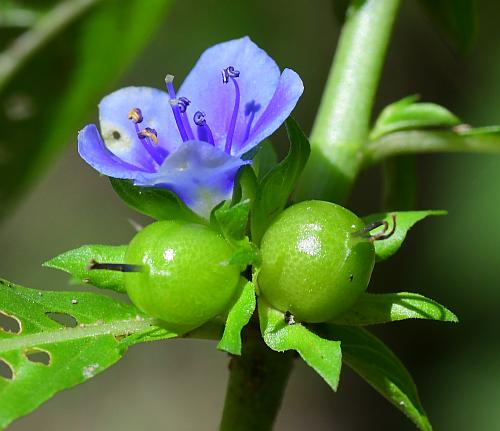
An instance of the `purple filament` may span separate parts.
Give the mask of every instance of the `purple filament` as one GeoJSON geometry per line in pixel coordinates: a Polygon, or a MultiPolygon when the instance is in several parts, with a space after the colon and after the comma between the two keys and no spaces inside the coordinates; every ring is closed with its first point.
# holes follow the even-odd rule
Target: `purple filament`
{"type": "Polygon", "coordinates": [[[193,120],[197,127],[197,131],[198,139],[202,141],[206,142],[214,146],[215,145],[212,133],[210,127],[206,123],[205,115],[202,111],[197,111],[194,115],[193,120]]]}
{"type": "Polygon", "coordinates": [[[223,83],[228,83],[230,77],[234,85],[235,89],[235,102],[230,122],[227,137],[226,135],[225,152],[229,155],[231,152],[232,142],[233,140],[237,117],[239,109],[240,101],[240,91],[239,86],[235,79],[240,75],[239,71],[235,70],[233,66],[229,66],[229,67],[223,70],[222,73],[223,83]]]}
{"type": "Polygon", "coordinates": [[[189,139],[188,135],[185,129],[184,124],[182,120],[181,112],[179,108],[179,102],[176,98],[176,93],[173,84],[174,75],[167,75],[165,79],[168,94],[170,98],[170,103],[176,123],[178,129],[181,137],[184,142],[188,141],[189,139]]]}

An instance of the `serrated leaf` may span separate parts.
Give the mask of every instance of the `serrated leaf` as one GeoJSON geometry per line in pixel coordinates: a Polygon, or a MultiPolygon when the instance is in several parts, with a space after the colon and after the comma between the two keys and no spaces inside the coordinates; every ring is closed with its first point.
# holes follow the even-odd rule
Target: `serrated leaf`
{"type": "Polygon", "coordinates": [[[230,201],[226,201],[218,208],[214,210],[214,217],[221,231],[226,239],[230,241],[235,241],[242,240],[245,236],[249,215],[251,203],[249,199],[245,199],[233,205],[232,206],[230,201]]]}
{"type": "Polygon", "coordinates": [[[119,292],[125,292],[123,273],[118,271],[100,270],[89,270],[89,263],[94,260],[100,263],[124,263],[127,245],[120,246],[98,245],[85,245],[76,249],[65,252],[44,263],[43,266],[50,268],[58,269],[68,273],[72,276],[72,281],[76,283],[89,284],[100,288],[113,290],[119,292]]]}
{"type": "Polygon", "coordinates": [[[253,204],[252,215],[252,240],[258,244],[265,230],[274,218],[284,209],[293,190],[303,170],[310,153],[310,146],[308,140],[296,122],[290,116],[286,121],[286,127],[290,143],[290,150],[286,158],[281,162],[265,176],[260,184],[253,204]]]}
{"type": "Polygon", "coordinates": [[[370,134],[370,139],[375,140],[386,134],[397,131],[410,129],[414,129],[436,127],[451,127],[460,124],[460,120],[447,109],[439,105],[432,103],[417,103],[419,96],[408,96],[384,108],[377,119],[373,128],[370,134]]]}
{"type": "Polygon", "coordinates": [[[476,27],[475,20],[476,22],[475,0],[419,0],[422,7],[430,16],[452,40],[460,52],[463,52],[470,48],[475,34],[476,27]]]}
{"type": "Polygon", "coordinates": [[[0,202],[0,216],[5,213],[18,195],[32,183],[53,157],[67,144],[76,140],[76,131],[82,127],[82,119],[95,108],[98,102],[118,79],[134,59],[162,21],[163,14],[173,2],[169,0],[153,0],[146,2],[135,0],[124,2],[120,0],[95,1],[91,0],[66,1],[58,3],[38,20],[36,24],[22,35],[23,43],[19,40],[14,41],[7,50],[0,54],[0,98],[8,108],[0,110],[0,123],[9,133],[3,135],[0,144],[0,202]],[[138,16],[148,16],[148,22],[145,26],[138,16]]]}
{"type": "Polygon", "coordinates": [[[432,431],[432,427],[422,406],[413,379],[402,363],[386,345],[372,334],[364,329],[350,326],[321,325],[330,339],[339,340],[342,345],[343,361],[397,408],[401,411],[422,431],[432,431]]]}
{"type": "MultiPolygon", "coordinates": [[[[437,210],[429,210],[425,211],[404,211],[375,214],[362,218],[367,225],[373,222],[380,221],[387,221],[390,230],[393,225],[393,214],[396,218],[396,227],[393,235],[386,239],[374,242],[376,258],[379,261],[385,260],[397,252],[401,246],[409,229],[418,222],[429,216],[437,216],[446,215],[447,211],[437,210]]],[[[380,227],[371,231],[372,234],[379,233],[384,227],[380,227]]]]}
{"type": "Polygon", "coordinates": [[[114,190],[118,195],[127,205],[141,213],[149,216],[157,220],[168,220],[177,219],[200,223],[204,222],[201,218],[188,208],[176,194],[169,190],[159,188],[134,186],[131,180],[127,180],[110,178],[114,190]]]}
{"type": "Polygon", "coordinates": [[[390,157],[408,154],[427,153],[471,153],[500,154],[500,126],[492,126],[475,128],[465,125],[459,125],[452,130],[446,131],[417,130],[399,131],[385,135],[378,139],[367,144],[365,148],[364,159],[365,167],[379,162],[390,157]]]}
{"type": "Polygon", "coordinates": [[[217,347],[219,349],[235,355],[241,355],[241,331],[248,323],[255,309],[256,305],[255,288],[253,283],[244,279],[242,282],[241,289],[238,297],[228,314],[223,335],[217,347]]]}
{"type": "Polygon", "coordinates": [[[422,319],[435,320],[447,322],[458,322],[456,315],[442,305],[435,301],[419,294],[406,292],[397,292],[399,293],[379,294],[364,293],[353,307],[347,312],[332,321],[332,323],[343,325],[362,326],[385,323],[409,319],[422,319]]]}
{"type": "Polygon", "coordinates": [[[121,358],[128,346],[133,343],[150,339],[171,338],[178,335],[161,327],[157,320],[145,316],[134,307],[101,295],[88,292],[62,292],[40,291],[19,286],[0,279],[0,311],[18,322],[21,330],[14,333],[0,330],[0,359],[8,363],[13,372],[13,379],[0,378],[0,429],[4,428],[15,419],[28,413],[58,392],[83,382],[98,374],[121,358]],[[45,352],[49,359],[48,364],[32,362],[27,358],[31,352],[45,352]],[[136,336],[131,343],[128,336],[136,336]]]}
{"type": "Polygon", "coordinates": [[[328,340],[320,337],[299,323],[290,324],[286,322],[285,315],[281,312],[274,309],[269,305],[260,297],[258,300],[258,307],[261,332],[265,342],[271,349],[280,352],[291,350],[297,351],[305,362],[315,370],[335,392],[339,382],[342,360],[342,354],[340,342],[328,340]]]}

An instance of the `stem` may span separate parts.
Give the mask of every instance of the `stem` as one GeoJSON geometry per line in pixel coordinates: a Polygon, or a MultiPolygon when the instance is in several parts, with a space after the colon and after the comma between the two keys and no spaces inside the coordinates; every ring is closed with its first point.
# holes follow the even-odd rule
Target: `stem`
{"type": "Polygon", "coordinates": [[[323,96],[311,136],[311,158],[304,172],[299,197],[304,198],[314,197],[339,201],[345,200],[360,169],[361,161],[360,150],[367,140],[373,103],[394,21],[401,0],[353,0],[346,17],[346,21],[341,33],[335,58],[332,64],[323,96]]]}
{"type": "Polygon", "coordinates": [[[67,0],[55,6],[50,12],[49,12],[40,17],[31,29],[27,30],[12,43],[4,52],[0,54],[0,92],[5,84],[15,73],[30,57],[39,48],[46,43],[63,28],[68,25],[97,2],[98,0],[67,0]]]}
{"type": "Polygon", "coordinates": [[[230,378],[227,391],[220,431],[267,431],[271,430],[280,407],[285,388],[292,368],[294,355],[292,352],[278,353],[269,349],[263,341],[258,328],[249,327],[245,333],[242,356],[232,356],[230,364],[230,378]]]}

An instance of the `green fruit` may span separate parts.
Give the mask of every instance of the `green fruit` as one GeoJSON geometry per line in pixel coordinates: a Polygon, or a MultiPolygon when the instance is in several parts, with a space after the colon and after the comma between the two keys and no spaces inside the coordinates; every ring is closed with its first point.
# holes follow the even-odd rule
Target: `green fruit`
{"type": "Polygon", "coordinates": [[[355,234],[365,227],[363,221],[350,211],[336,204],[320,201],[305,201],[289,207],[279,215],[264,234],[261,244],[262,265],[258,277],[258,283],[260,292],[272,306],[279,310],[293,314],[297,320],[308,322],[322,322],[330,320],[348,310],[365,290],[369,282],[375,259],[374,245],[367,238],[355,234]]]}
{"type": "Polygon", "coordinates": [[[143,268],[138,272],[129,272],[125,274],[125,287],[132,302],[141,310],[168,323],[170,328],[184,332],[196,328],[227,309],[236,291],[240,275],[240,269],[236,266],[228,263],[235,250],[221,236],[206,226],[176,221],[160,221],[147,226],[134,237],[128,247],[124,261],[130,265],[139,265],[143,268]]]}

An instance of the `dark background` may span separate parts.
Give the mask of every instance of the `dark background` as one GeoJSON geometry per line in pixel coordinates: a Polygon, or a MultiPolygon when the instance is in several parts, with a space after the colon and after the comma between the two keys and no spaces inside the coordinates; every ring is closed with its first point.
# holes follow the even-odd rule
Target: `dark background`
{"type": "MultiPolygon", "coordinates": [[[[417,321],[397,323],[374,329],[401,358],[415,378],[424,405],[436,430],[500,430],[500,346],[498,322],[500,307],[500,226],[500,157],[487,155],[438,155],[418,157],[419,186],[417,209],[448,209],[449,216],[425,221],[414,228],[398,255],[376,267],[369,290],[374,291],[415,291],[431,297],[450,307],[462,319],[459,325],[417,321]]],[[[31,415],[16,422],[11,430],[211,430],[217,428],[224,400],[228,358],[209,341],[175,340],[134,346],[118,364],[82,386],[62,392],[31,415]]],[[[305,130],[310,130],[340,30],[330,1],[251,1],[176,1],[158,32],[116,88],[127,85],[162,86],[165,73],[174,73],[180,82],[203,50],[215,43],[247,34],[282,66],[294,68],[304,80],[305,92],[294,114],[305,130]]],[[[127,244],[134,232],[128,220],[146,221],[128,209],[113,193],[107,180],[99,176],[76,155],[76,131],[66,150],[0,225],[0,274],[7,279],[35,288],[68,289],[66,275],[39,266],[42,262],[59,253],[86,243],[127,244]]],[[[500,10],[496,1],[478,3],[478,31],[473,49],[460,58],[414,1],[406,1],[398,18],[377,100],[377,112],[386,104],[406,95],[419,93],[424,99],[444,105],[474,126],[500,123],[500,48],[498,33],[500,10]]],[[[412,430],[414,425],[357,376],[344,367],[339,393],[332,393],[324,382],[298,360],[277,421],[276,430],[412,430]]],[[[355,187],[350,207],[361,215],[380,210],[382,177],[378,167],[364,173],[355,187]]],[[[96,119],[97,109],[87,118],[81,118],[81,126],[96,119]]],[[[279,133],[274,142],[284,151],[286,144],[279,133]]],[[[147,25],[148,17],[137,16],[147,25]]]]}

